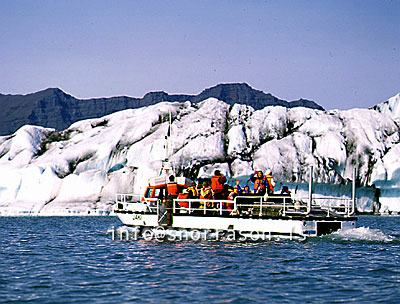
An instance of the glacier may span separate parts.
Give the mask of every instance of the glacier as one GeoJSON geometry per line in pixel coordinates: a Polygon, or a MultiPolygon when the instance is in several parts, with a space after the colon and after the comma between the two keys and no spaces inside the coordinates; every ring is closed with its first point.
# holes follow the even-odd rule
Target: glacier
{"type": "Polygon", "coordinates": [[[199,103],[183,102],[163,102],[143,108],[124,110],[99,118],[80,121],[61,131],[49,128],[25,125],[11,135],[0,137],[0,215],[37,214],[97,214],[110,209],[117,193],[142,193],[147,185],[147,178],[158,174],[168,146],[170,161],[179,173],[194,179],[210,177],[217,168],[232,180],[239,178],[243,184],[248,182],[248,176],[256,170],[271,169],[279,185],[288,184],[295,195],[307,196],[309,175],[309,166],[314,168],[315,196],[351,196],[350,180],[356,168],[357,194],[357,209],[361,212],[400,212],[400,93],[387,101],[369,109],[333,110],[324,111],[305,108],[287,108],[279,106],[269,106],[257,111],[250,106],[237,104],[231,106],[212,97],[199,103]],[[166,141],[169,127],[173,135],[166,141]]]}

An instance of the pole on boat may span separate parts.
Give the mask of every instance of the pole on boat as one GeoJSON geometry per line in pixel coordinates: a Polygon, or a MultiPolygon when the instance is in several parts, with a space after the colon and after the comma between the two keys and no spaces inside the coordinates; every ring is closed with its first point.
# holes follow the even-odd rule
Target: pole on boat
{"type": "Polygon", "coordinates": [[[312,196],[313,188],[312,190],[313,182],[313,166],[310,167],[309,178],[309,192],[307,214],[311,212],[312,196]]]}
{"type": "Polygon", "coordinates": [[[356,173],[357,169],[355,167],[353,171],[352,186],[352,207],[351,212],[348,212],[348,214],[349,216],[353,214],[354,214],[355,210],[356,191],[356,173]]]}

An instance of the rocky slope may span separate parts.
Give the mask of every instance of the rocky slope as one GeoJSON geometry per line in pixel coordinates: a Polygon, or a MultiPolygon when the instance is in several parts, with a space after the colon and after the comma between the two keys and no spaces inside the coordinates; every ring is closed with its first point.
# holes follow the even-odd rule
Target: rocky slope
{"type": "Polygon", "coordinates": [[[52,88],[32,94],[24,95],[4,95],[0,94],[0,105],[2,109],[0,113],[0,135],[4,135],[11,134],[24,125],[28,124],[53,128],[57,130],[62,130],[68,128],[72,123],[89,118],[97,118],[122,110],[143,107],[165,101],[174,102],[176,101],[181,102],[190,101],[193,103],[198,103],[208,98],[213,97],[226,102],[232,106],[236,103],[252,106],[255,110],[260,109],[270,105],[277,105],[287,107],[306,107],[318,109],[323,108],[312,101],[301,99],[296,101],[288,102],[252,88],[246,84],[234,83],[236,84],[221,84],[205,90],[197,95],[170,95],[164,92],[152,92],[147,94],[142,98],[134,98],[123,96],[118,97],[89,99],[81,100],[65,93],[61,90],[56,88],[52,88]]]}

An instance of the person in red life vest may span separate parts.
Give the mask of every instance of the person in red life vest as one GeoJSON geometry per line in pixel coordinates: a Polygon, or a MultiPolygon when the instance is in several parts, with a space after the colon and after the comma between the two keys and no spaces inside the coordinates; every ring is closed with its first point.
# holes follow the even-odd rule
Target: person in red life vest
{"type": "Polygon", "coordinates": [[[226,177],[218,170],[216,170],[214,175],[211,179],[211,187],[213,191],[214,195],[214,199],[223,199],[223,193],[224,185],[226,181],[226,177]]]}
{"type": "Polygon", "coordinates": [[[267,179],[268,184],[267,189],[267,193],[269,194],[273,194],[274,192],[274,188],[276,184],[275,184],[273,175],[272,174],[271,170],[268,169],[266,172],[265,178],[267,179]]]}
{"type": "Polygon", "coordinates": [[[262,196],[266,193],[268,184],[267,178],[264,176],[262,171],[257,171],[250,176],[250,180],[254,183],[254,193],[258,194],[258,195],[262,196]]]}

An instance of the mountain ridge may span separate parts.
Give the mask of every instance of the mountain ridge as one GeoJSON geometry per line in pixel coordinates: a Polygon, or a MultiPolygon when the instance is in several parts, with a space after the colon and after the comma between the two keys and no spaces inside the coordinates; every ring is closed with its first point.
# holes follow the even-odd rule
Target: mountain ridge
{"type": "Polygon", "coordinates": [[[251,106],[256,110],[272,105],[290,108],[297,107],[304,107],[314,109],[324,110],[324,108],[313,101],[302,98],[294,101],[284,101],[268,93],[255,89],[246,83],[223,83],[203,90],[198,95],[182,94],[170,94],[163,91],[157,91],[146,93],[142,98],[122,96],[83,99],[79,99],[65,92],[59,88],[49,88],[36,92],[23,95],[19,94],[0,94],[0,104],[3,110],[0,114],[0,135],[8,135],[13,133],[22,126],[27,124],[53,128],[60,130],[65,129],[73,123],[85,119],[101,117],[118,111],[149,106],[163,101],[174,102],[182,102],[189,101],[193,103],[197,103],[211,97],[224,101],[230,105],[243,104],[251,106]]]}

